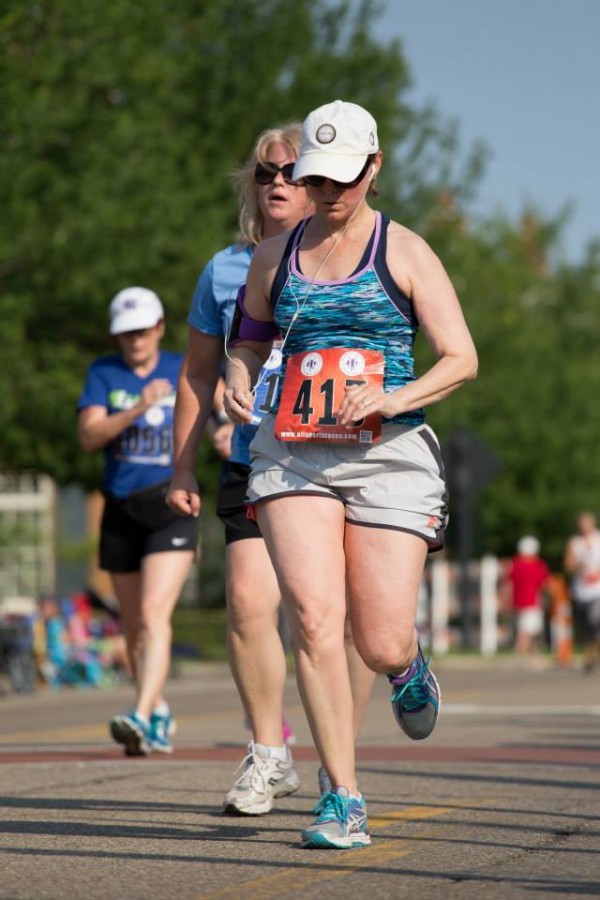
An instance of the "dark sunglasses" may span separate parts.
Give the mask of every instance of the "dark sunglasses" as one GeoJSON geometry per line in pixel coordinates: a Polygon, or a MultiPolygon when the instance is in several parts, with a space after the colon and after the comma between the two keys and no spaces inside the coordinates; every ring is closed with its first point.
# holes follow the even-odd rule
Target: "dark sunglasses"
{"type": "Polygon", "coordinates": [[[278,173],[281,173],[284,180],[287,184],[300,186],[304,184],[303,180],[294,181],[293,176],[293,172],[295,163],[287,163],[280,167],[273,163],[268,163],[263,164],[259,162],[256,166],[254,175],[256,183],[263,185],[267,185],[272,183],[276,177],[278,173]]]}
{"type": "Polygon", "coordinates": [[[330,180],[338,189],[348,189],[357,186],[363,179],[371,163],[371,159],[368,157],[362,169],[356,178],[349,182],[343,182],[332,179],[329,179],[324,176],[318,175],[310,175],[304,176],[304,181],[308,186],[315,187],[322,187],[326,180],[330,180]]]}

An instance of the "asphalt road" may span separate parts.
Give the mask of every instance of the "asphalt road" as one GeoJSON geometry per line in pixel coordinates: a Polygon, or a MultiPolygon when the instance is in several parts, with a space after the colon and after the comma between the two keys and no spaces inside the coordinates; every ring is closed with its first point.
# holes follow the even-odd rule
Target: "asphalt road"
{"type": "Polygon", "coordinates": [[[434,735],[427,742],[411,743],[396,727],[389,706],[389,691],[384,678],[377,682],[358,750],[359,782],[367,799],[373,844],[357,851],[301,850],[299,830],[312,819],[310,811],[317,798],[317,760],[292,677],[289,681],[285,706],[299,738],[293,750],[302,784],[297,794],[280,800],[270,816],[235,818],[220,815],[221,800],[231,785],[247,739],[237,698],[226,665],[198,664],[170,682],[168,693],[179,724],[174,756],[125,759],[108,737],[107,719],[128,707],[132,692],[128,684],[99,692],[67,689],[0,697],[0,899],[5,900],[108,900],[191,900],[297,898],[410,898],[414,900],[484,900],[600,897],[600,673],[584,676],[580,671],[473,660],[441,661],[434,666],[443,690],[442,714],[434,735]]]}

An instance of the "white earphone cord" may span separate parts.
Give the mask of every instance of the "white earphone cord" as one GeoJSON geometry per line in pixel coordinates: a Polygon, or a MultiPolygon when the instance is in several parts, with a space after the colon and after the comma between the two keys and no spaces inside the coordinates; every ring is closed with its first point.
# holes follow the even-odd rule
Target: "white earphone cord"
{"type": "MultiPolygon", "coordinates": [[[[359,202],[345,224],[343,229],[319,264],[313,275],[306,291],[300,302],[289,282],[291,277],[291,264],[292,254],[290,254],[287,265],[288,272],[282,291],[288,286],[296,304],[296,309],[287,328],[279,349],[282,353],[291,330],[305,306],[308,298],[316,283],[317,276],[344,236],[350,224],[367,196],[373,179],[371,178],[359,202]]],[[[256,383],[250,393],[254,396],[266,376],[266,369],[263,364],[256,383]]],[[[295,249],[298,254],[305,236],[306,228],[304,228],[299,242],[295,249]]],[[[228,351],[226,336],[224,348],[225,356],[232,361],[228,351]]],[[[371,175],[375,175],[375,167],[371,166],[371,175]]]]}

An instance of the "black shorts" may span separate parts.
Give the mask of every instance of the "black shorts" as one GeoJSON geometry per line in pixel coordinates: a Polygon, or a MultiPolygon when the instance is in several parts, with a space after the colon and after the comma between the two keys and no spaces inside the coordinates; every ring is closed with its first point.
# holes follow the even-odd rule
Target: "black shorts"
{"type": "Polygon", "coordinates": [[[101,524],[99,562],[101,569],[116,573],[135,572],[140,570],[142,558],[152,553],[179,551],[196,551],[200,524],[197,517],[182,517],[169,508],[165,501],[169,486],[169,481],[150,488],[135,492],[125,498],[117,498],[105,492],[105,506],[101,524]]]}
{"type": "Polygon", "coordinates": [[[248,518],[245,503],[250,467],[237,463],[225,463],[222,468],[217,505],[217,514],[225,526],[225,541],[227,545],[239,540],[262,537],[256,521],[248,518]]]}
{"type": "Polygon", "coordinates": [[[600,639],[600,598],[595,598],[585,602],[575,601],[575,611],[576,619],[582,639],[586,643],[600,639]]]}

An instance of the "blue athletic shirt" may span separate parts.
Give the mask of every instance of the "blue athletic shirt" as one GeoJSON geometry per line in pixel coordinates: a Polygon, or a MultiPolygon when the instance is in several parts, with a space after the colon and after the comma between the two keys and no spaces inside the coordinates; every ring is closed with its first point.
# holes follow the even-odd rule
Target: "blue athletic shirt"
{"type": "MultiPolygon", "coordinates": [[[[295,313],[300,312],[287,337],[283,351],[283,373],[287,358],[295,353],[335,347],[362,348],[381,352],[385,360],[383,391],[391,392],[415,380],[413,350],[418,323],[411,300],[394,282],[386,263],[387,230],[390,219],[377,212],[374,230],[357,269],[348,278],[338,281],[312,282],[301,273],[298,258],[298,247],[308,220],[301,222],[293,231],[276,274],[271,292],[275,321],[282,335],[286,334],[295,313]]],[[[420,424],[425,420],[424,410],[418,409],[383,420],[387,422],[414,425],[420,424]]]]}
{"type": "Polygon", "coordinates": [[[100,358],[90,365],[83,390],[77,404],[78,411],[91,406],[105,406],[110,415],[136,405],[145,386],[154,379],[168,379],[173,386],[173,392],[150,407],[128,428],[104,448],[105,462],[103,484],[105,489],[114,496],[124,498],[134,492],[170,480],[173,469],[173,415],[177,382],[183,358],[183,354],[161,351],[156,368],[145,377],[138,376],[127,366],[121,355],[117,354],[100,358]]]}
{"type": "MultiPolygon", "coordinates": [[[[217,253],[209,262],[201,273],[195,289],[188,318],[188,324],[200,332],[225,339],[229,333],[238,290],[246,282],[248,269],[252,260],[253,246],[234,244],[217,253]]],[[[249,446],[264,415],[272,409],[279,383],[279,374],[281,362],[281,353],[275,346],[270,358],[260,372],[255,393],[253,424],[235,426],[233,434],[230,462],[250,466],[249,446]]]]}

